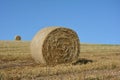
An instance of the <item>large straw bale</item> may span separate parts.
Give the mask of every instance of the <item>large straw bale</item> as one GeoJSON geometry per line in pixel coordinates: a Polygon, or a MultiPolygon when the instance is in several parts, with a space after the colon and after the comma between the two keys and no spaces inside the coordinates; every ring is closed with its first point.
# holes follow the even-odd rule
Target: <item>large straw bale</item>
{"type": "Polygon", "coordinates": [[[51,64],[53,65],[55,64],[66,63],[75,61],[77,59],[80,52],[79,43],[79,39],[76,33],[72,30],[67,28],[61,27],[49,27],[45,28],[39,31],[34,37],[31,43],[31,54],[33,58],[34,58],[37,63],[45,64],[47,65],[51,64]]]}
{"type": "Polygon", "coordinates": [[[15,35],[15,39],[16,41],[20,41],[21,40],[21,36],[17,35],[16,37],[15,35]]]}

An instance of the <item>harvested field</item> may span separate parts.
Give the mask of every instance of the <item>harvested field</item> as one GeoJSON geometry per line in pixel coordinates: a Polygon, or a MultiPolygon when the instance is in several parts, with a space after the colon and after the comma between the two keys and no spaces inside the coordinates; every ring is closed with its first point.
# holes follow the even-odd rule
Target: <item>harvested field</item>
{"type": "Polygon", "coordinates": [[[32,58],[30,54],[30,42],[28,41],[0,41],[0,80],[2,79],[5,80],[120,80],[120,45],[115,45],[97,44],[81,44],[80,48],[81,54],[80,52],[79,58],[76,62],[71,64],[69,63],[65,64],[61,64],[54,66],[47,66],[39,64],[36,63],[32,58]]]}

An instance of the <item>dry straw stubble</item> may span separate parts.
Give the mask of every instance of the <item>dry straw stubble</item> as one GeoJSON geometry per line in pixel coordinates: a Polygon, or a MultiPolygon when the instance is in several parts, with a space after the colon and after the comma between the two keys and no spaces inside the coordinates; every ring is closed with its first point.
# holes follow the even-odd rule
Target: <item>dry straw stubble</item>
{"type": "Polygon", "coordinates": [[[31,54],[33,58],[34,58],[37,63],[45,64],[48,65],[52,65],[56,64],[65,63],[72,62],[76,60],[80,52],[79,43],[79,39],[76,33],[72,30],[67,28],[61,27],[48,27],[46,28],[45,28],[41,30],[36,34],[31,43],[31,54]]]}

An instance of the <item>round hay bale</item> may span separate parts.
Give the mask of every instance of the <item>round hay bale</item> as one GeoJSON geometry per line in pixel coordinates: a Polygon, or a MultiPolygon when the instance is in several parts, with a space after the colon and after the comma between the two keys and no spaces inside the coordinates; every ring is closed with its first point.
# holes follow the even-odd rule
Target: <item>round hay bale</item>
{"type": "Polygon", "coordinates": [[[41,63],[47,65],[52,65],[50,64],[54,65],[55,64],[66,63],[74,61],[78,58],[80,52],[79,43],[79,39],[76,33],[72,30],[67,28],[61,27],[48,27],[46,28],[45,28],[39,31],[34,37],[31,43],[31,54],[33,58],[34,58],[37,63],[41,63]]]}
{"type": "Polygon", "coordinates": [[[17,35],[16,37],[15,35],[15,39],[16,41],[20,41],[21,40],[21,36],[17,35]]]}

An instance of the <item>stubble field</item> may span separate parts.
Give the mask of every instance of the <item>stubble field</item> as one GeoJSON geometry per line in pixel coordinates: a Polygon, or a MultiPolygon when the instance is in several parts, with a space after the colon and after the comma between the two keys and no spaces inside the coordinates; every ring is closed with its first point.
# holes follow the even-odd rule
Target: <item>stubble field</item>
{"type": "Polygon", "coordinates": [[[79,59],[75,62],[73,63],[61,64],[54,66],[48,66],[35,63],[30,54],[30,41],[0,41],[0,80],[120,80],[120,45],[93,44],[88,44],[82,43],[80,46],[80,52],[79,59]]]}

